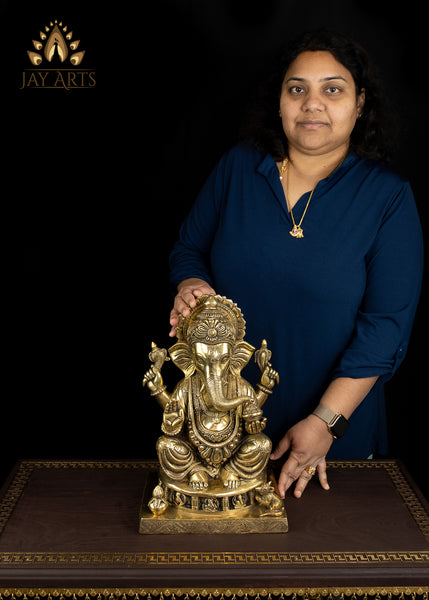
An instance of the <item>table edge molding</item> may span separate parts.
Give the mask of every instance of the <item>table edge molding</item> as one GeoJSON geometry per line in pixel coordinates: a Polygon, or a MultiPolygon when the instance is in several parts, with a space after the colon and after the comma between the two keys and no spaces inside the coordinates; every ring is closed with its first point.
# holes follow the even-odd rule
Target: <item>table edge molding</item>
{"type": "MultiPolygon", "coordinates": [[[[271,566],[292,564],[301,565],[354,564],[358,565],[411,563],[420,565],[429,563],[429,550],[427,551],[410,551],[300,552],[254,552],[250,553],[236,552],[116,552],[112,553],[94,552],[0,552],[0,566],[13,566],[17,565],[34,566],[81,566],[93,565],[114,567],[123,565],[155,567],[165,565],[182,567],[187,566],[271,566]]],[[[15,474],[0,501],[0,536],[35,469],[123,469],[154,470],[159,467],[156,460],[25,460],[20,462],[15,474]]],[[[395,488],[400,495],[425,539],[429,542],[429,515],[405,477],[396,460],[329,460],[328,469],[384,469],[390,477],[395,488]]]]}

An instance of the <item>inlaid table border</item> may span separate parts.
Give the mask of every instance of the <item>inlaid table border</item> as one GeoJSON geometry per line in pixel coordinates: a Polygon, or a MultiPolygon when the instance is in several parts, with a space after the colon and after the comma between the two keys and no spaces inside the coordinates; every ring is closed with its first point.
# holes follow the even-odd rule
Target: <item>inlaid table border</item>
{"type": "MultiPolygon", "coordinates": [[[[24,565],[29,566],[117,566],[204,566],[217,565],[222,566],[317,565],[359,564],[374,565],[398,563],[429,564],[429,550],[428,551],[342,552],[153,552],[0,552],[0,566],[24,565]]],[[[157,461],[69,460],[27,460],[20,463],[0,502],[0,536],[4,529],[34,471],[40,469],[121,469],[156,470],[157,461]]],[[[425,539],[429,542],[429,515],[395,460],[370,460],[366,461],[328,461],[328,469],[383,469],[389,476],[425,539]]]]}

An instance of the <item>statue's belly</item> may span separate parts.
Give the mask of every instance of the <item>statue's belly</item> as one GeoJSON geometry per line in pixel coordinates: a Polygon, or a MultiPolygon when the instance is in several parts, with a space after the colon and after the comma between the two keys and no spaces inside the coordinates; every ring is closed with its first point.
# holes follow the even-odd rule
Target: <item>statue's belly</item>
{"type": "Polygon", "coordinates": [[[201,418],[201,422],[202,428],[208,431],[213,432],[217,432],[228,431],[231,424],[231,419],[229,414],[224,415],[205,415],[201,418]]]}
{"type": "Polygon", "coordinates": [[[196,448],[199,455],[209,464],[216,467],[225,462],[233,453],[237,447],[242,437],[242,429],[239,417],[236,411],[216,414],[212,412],[202,413],[196,413],[195,419],[191,417],[189,421],[188,437],[191,442],[196,448]]]}

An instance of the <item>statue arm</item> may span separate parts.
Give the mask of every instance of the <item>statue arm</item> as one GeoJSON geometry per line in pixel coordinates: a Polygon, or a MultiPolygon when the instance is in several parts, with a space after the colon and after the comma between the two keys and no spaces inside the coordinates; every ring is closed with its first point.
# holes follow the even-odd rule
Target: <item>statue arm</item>
{"type": "Polygon", "coordinates": [[[182,382],[179,383],[175,390],[171,395],[168,402],[164,406],[163,420],[161,427],[164,434],[171,436],[175,436],[179,434],[183,427],[186,416],[186,401],[183,395],[183,388],[181,384],[182,382]]]}
{"type": "Polygon", "coordinates": [[[277,371],[272,368],[270,363],[268,363],[261,374],[261,378],[259,383],[256,386],[258,390],[256,394],[256,400],[259,407],[262,407],[268,397],[268,395],[272,393],[272,389],[275,384],[279,382],[279,376],[277,371]]]}
{"type": "MultiPolygon", "coordinates": [[[[259,407],[262,407],[268,397],[268,392],[266,392],[262,391],[264,390],[258,389],[258,391],[256,394],[256,400],[257,402],[259,407]]],[[[271,392],[271,391],[269,392],[270,394],[271,392]]]]}
{"type": "Polygon", "coordinates": [[[266,418],[263,417],[263,412],[260,407],[257,396],[252,386],[243,380],[243,381],[247,386],[247,391],[248,399],[243,403],[242,416],[247,433],[252,434],[262,432],[266,425],[266,418]]]}
{"type": "Polygon", "coordinates": [[[156,397],[157,400],[163,410],[171,398],[170,394],[166,391],[166,387],[163,383],[163,380],[159,369],[155,365],[151,365],[153,366],[148,370],[144,376],[143,381],[143,388],[146,384],[149,389],[152,396],[156,397]]]}
{"type": "Polygon", "coordinates": [[[165,361],[169,361],[170,359],[167,355],[167,350],[163,348],[158,348],[155,342],[151,342],[151,350],[149,354],[149,358],[152,364],[149,370],[145,374],[142,383],[143,387],[147,386],[151,392],[151,396],[155,396],[163,409],[170,400],[170,396],[166,391],[166,387],[163,383],[163,380],[160,371],[165,361]]]}
{"type": "Polygon", "coordinates": [[[259,407],[262,407],[275,384],[275,383],[279,383],[279,373],[273,369],[270,361],[272,352],[268,349],[266,339],[262,340],[260,349],[255,352],[255,361],[259,366],[261,374],[261,378],[259,382],[256,386],[259,390],[256,394],[256,399],[259,407]]]}

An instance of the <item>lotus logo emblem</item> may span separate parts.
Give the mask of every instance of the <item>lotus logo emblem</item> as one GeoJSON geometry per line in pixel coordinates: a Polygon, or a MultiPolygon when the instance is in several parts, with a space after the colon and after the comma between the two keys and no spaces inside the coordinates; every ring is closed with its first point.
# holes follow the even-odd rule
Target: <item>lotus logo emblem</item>
{"type": "Polygon", "coordinates": [[[82,49],[80,39],[75,39],[74,34],[70,27],[61,20],[52,19],[49,23],[40,30],[37,39],[32,39],[33,50],[26,50],[32,66],[28,65],[22,72],[22,80],[19,90],[36,89],[60,89],[69,91],[75,89],[93,89],[96,84],[96,74],[92,65],[81,66],[86,50],[82,49]]]}
{"type": "Polygon", "coordinates": [[[49,63],[54,62],[59,62],[64,63],[69,56],[70,63],[74,66],[78,66],[81,62],[86,50],[77,51],[81,40],[72,40],[73,36],[73,31],[68,32],[68,26],[56,20],[45,26],[45,30],[39,32],[40,40],[31,40],[36,51],[28,51],[28,55],[31,62],[34,66],[39,66],[43,61],[43,55],[49,63]]]}

